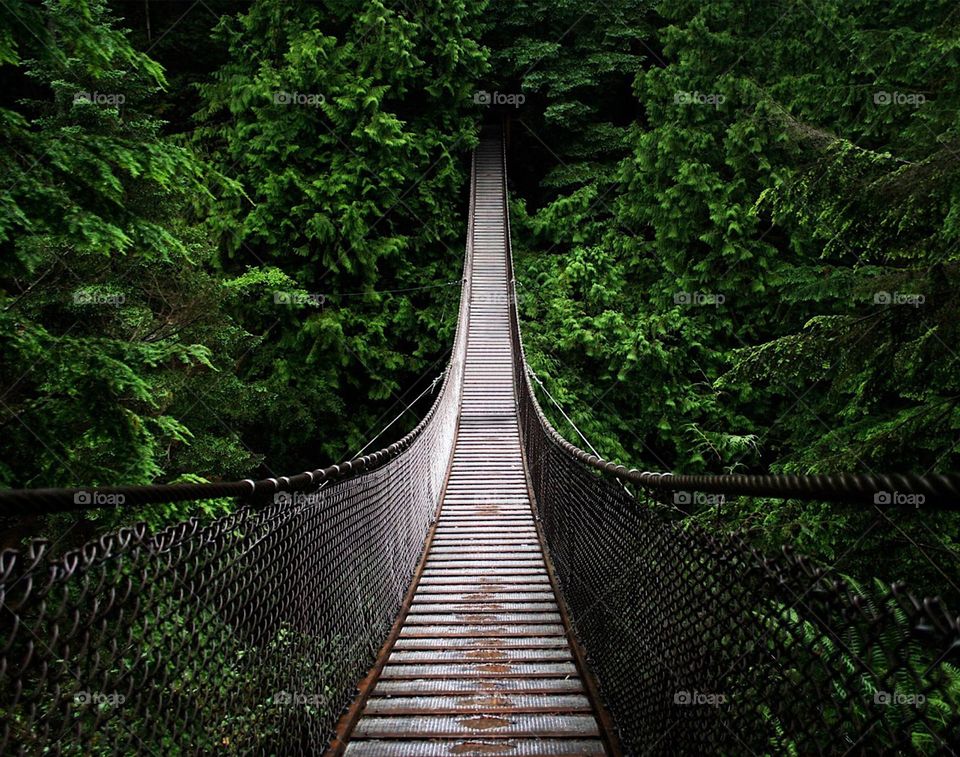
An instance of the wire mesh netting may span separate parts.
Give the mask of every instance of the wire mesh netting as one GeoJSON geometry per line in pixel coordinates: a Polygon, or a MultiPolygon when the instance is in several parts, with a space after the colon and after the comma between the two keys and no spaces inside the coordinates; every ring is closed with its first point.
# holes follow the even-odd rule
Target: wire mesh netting
{"type": "MultiPolygon", "coordinates": [[[[245,503],[232,514],[205,524],[193,520],[153,535],[141,526],[125,529],[59,557],[44,542],[0,557],[0,752],[29,754],[228,753],[313,754],[326,744],[401,607],[435,512],[452,448],[462,388],[467,296],[463,297],[452,357],[440,395],[420,425],[401,442],[345,467],[295,477],[299,489],[245,503]]],[[[937,600],[918,601],[903,588],[860,590],[792,553],[770,560],[737,535],[719,535],[662,516],[653,503],[635,499],[610,472],[557,435],[536,403],[524,360],[514,301],[511,297],[517,398],[526,462],[545,541],[577,634],[626,749],[635,753],[808,754],[960,751],[960,627],[937,600]]],[[[64,492],[12,496],[15,507],[55,507],[64,492]]],[[[231,492],[283,489],[275,482],[223,484],[231,492]]],[[[165,488],[144,487],[136,494],[155,502],[165,488]]]]}
{"type": "Polygon", "coordinates": [[[420,554],[442,482],[430,474],[433,460],[443,455],[444,434],[435,434],[386,467],[315,493],[261,507],[247,506],[206,526],[191,521],[151,536],[141,528],[120,531],[50,563],[43,543],[21,554],[5,553],[0,578],[3,588],[3,682],[0,705],[4,715],[3,752],[70,754],[119,753],[238,752],[312,753],[328,740],[333,725],[390,629],[420,554]]]}
{"type": "Polygon", "coordinates": [[[51,563],[41,542],[25,553],[4,553],[0,576],[4,594],[1,709],[4,716],[3,750],[53,754],[211,752],[313,753],[330,738],[333,726],[389,631],[418,562],[442,485],[444,466],[435,464],[448,456],[456,417],[442,406],[437,418],[406,452],[382,468],[309,494],[282,495],[265,507],[246,506],[203,527],[193,520],[151,536],[143,528],[123,530],[51,563]]]}
{"type": "MultiPolygon", "coordinates": [[[[63,555],[53,555],[50,544],[38,541],[26,550],[4,550],[0,565],[0,753],[67,755],[216,753],[257,754],[316,754],[330,739],[339,718],[387,636],[412,579],[437,509],[455,434],[461,396],[469,281],[465,281],[455,345],[438,398],[415,430],[394,445],[349,464],[294,477],[303,491],[284,490],[294,479],[269,480],[278,491],[264,502],[262,481],[209,487],[256,493],[231,514],[205,524],[195,519],[152,535],[142,526],[121,530],[63,555]]],[[[14,507],[58,508],[64,492],[52,491],[10,497],[14,507]]],[[[155,487],[131,488],[134,497],[157,502],[155,487]]]]}
{"type": "MultiPolygon", "coordinates": [[[[537,401],[524,355],[515,290],[511,298],[514,376],[523,445],[532,493],[549,555],[570,615],[571,632],[581,641],[624,750],[632,754],[960,754],[960,620],[936,599],[918,600],[900,585],[865,591],[820,568],[812,560],[787,552],[776,560],[761,554],[739,534],[720,534],[664,516],[652,491],[646,501],[634,497],[620,481],[647,478],[589,455],[563,439],[549,423],[537,401]]],[[[955,475],[908,482],[904,477],[792,477],[774,483],[781,495],[816,499],[814,491],[862,490],[900,480],[942,497],[957,490],[955,475]]],[[[739,478],[770,485],[767,477],[714,477],[710,483],[739,478]]]]}
{"type": "Polygon", "coordinates": [[[552,428],[533,397],[518,350],[517,373],[522,430],[531,483],[550,556],[570,612],[573,633],[580,639],[626,750],[638,754],[807,754],[960,753],[960,632],[957,621],[938,600],[919,601],[902,587],[865,591],[821,570],[810,560],[788,553],[775,561],[759,553],[738,535],[720,535],[665,517],[653,503],[635,499],[619,483],[585,463],[552,428]]]}

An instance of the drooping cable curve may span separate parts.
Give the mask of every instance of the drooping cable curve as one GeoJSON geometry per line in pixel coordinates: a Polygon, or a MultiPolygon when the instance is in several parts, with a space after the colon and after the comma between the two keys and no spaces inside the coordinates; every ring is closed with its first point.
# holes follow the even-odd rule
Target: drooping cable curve
{"type": "MultiPolygon", "coordinates": [[[[439,395],[419,425],[394,445],[343,463],[287,477],[204,484],[0,491],[0,515],[20,515],[233,497],[240,501],[236,512],[207,523],[194,519],[152,535],[142,524],[112,533],[60,556],[44,541],[0,555],[0,676],[0,753],[105,753],[113,751],[234,751],[313,754],[323,747],[401,609],[436,513],[453,447],[461,402],[472,277],[465,275],[453,350],[439,395]]],[[[700,492],[897,506],[896,494],[922,494],[925,507],[955,508],[960,500],[960,475],[690,476],[631,471],[583,451],[556,433],[536,399],[525,362],[511,257],[507,254],[512,355],[523,456],[541,534],[571,619],[571,633],[580,639],[626,750],[639,752],[738,751],[809,753],[882,749],[942,751],[956,747],[960,725],[960,685],[955,667],[960,653],[960,621],[935,599],[918,600],[901,586],[862,589],[804,558],[789,554],[772,561],[738,535],[720,535],[662,518],[642,495],[700,492]],[[618,480],[638,488],[638,499],[613,482],[618,480]]],[[[475,215],[476,168],[471,172],[470,219],[475,215]]],[[[467,238],[464,270],[471,271],[472,241],[467,238]]],[[[509,212],[503,209],[509,247],[509,212]]]]}
{"type": "Polygon", "coordinates": [[[352,705],[339,723],[328,756],[410,757],[414,755],[474,754],[478,752],[594,756],[614,752],[615,738],[570,638],[536,525],[522,454],[513,372],[506,233],[502,209],[505,196],[500,139],[485,135],[476,149],[476,204],[468,229],[473,252],[470,274],[472,282],[462,402],[453,455],[438,513],[402,611],[352,705]]]}
{"type": "MultiPolygon", "coordinates": [[[[205,500],[232,496],[239,500],[237,511],[206,523],[196,518],[151,534],[143,523],[109,533],[79,549],[53,555],[54,545],[37,540],[24,550],[4,550],[0,558],[0,676],[0,753],[49,754],[246,752],[313,755],[329,741],[338,717],[390,628],[412,578],[442,490],[458,422],[471,285],[464,276],[455,340],[439,394],[419,424],[397,443],[340,464],[288,477],[205,484],[14,491],[2,492],[0,514],[15,515],[205,500]]],[[[467,239],[464,264],[468,271],[473,252],[467,239]]]]}
{"type": "Polygon", "coordinates": [[[670,475],[629,470],[579,449],[556,432],[538,403],[524,353],[511,257],[509,253],[514,367],[525,461],[545,544],[569,613],[571,630],[582,643],[605,705],[613,715],[621,745],[630,754],[960,754],[960,616],[936,598],[919,599],[901,584],[862,587],[833,569],[786,549],[777,560],[759,552],[742,533],[711,533],[702,526],[664,517],[655,505],[662,493],[713,493],[887,505],[898,501],[892,494],[908,492],[927,495],[925,506],[957,507],[960,476],[847,476],[670,475]],[[623,484],[636,484],[642,496],[633,497],[623,484]]]}

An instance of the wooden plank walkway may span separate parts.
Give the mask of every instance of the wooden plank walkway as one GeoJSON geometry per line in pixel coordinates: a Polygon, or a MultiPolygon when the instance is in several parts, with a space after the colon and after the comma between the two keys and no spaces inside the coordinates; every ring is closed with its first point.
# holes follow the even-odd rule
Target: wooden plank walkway
{"type": "Polygon", "coordinates": [[[449,476],[436,529],[411,602],[381,670],[350,733],[344,735],[347,757],[409,757],[433,755],[604,755],[599,728],[574,659],[535,526],[521,450],[512,367],[503,167],[500,139],[484,139],[475,155],[473,241],[469,319],[461,415],[449,476]]]}

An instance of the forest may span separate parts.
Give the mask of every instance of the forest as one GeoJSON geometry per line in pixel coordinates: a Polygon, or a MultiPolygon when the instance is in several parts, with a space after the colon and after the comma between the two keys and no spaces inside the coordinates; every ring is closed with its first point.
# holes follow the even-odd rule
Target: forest
{"type": "MultiPolygon", "coordinates": [[[[605,458],[642,470],[694,473],[931,473],[960,471],[960,5],[942,0],[768,2],[716,0],[489,0],[183,0],[4,0],[0,5],[0,122],[2,126],[0,208],[0,487],[11,489],[231,480],[288,474],[349,459],[375,439],[375,449],[411,430],[429,407],[453,340],[462,272],[470,158],[483,122],[506,123],[519,309],[529,364],[571,421],[605,458]]],[[[712,529],[743,529],[764,549],[794,548],[859,581],[907,579],[921,593],[960,598],[960,514],[916,505],[871,508],[760,498],[678,503],[673,516],[712,529]]],[[[3,520],[4,548],[39,534],[56,537],[61,550],[140,519],[154,529],[192,516],[211,518],[235,507],[229,499],[180,505],[3,520]]],[[[540,401],[558,430],[575,443],[578,435],[544,393],[540,401]]]]}

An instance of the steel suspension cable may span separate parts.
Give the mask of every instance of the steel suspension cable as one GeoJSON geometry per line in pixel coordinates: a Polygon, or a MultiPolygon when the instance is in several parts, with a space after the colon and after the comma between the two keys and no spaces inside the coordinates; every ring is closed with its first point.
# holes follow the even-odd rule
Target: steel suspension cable
{"type": "MultiPolygon", "coordinates": [[[[780,555],[766,555],[744,534],[710,530],[688,518],[664,517],[657,504],[663,494],[717,493],[891,506],[958,508],[960,479],[956,474],[791,476],[739,475],[677,475],[629,470],[569,443],[550,424],[537,400],[534,375],[526,369],[515,288],[511,308],[515,382],[523,448],[539,522],[571,619],[627,754],[956,754],[960,744],[960,711],[956,667],[960,662],[960,617],[935,595],[919,598],[902,584],[847,580],[837,568],[784,549],[780,555]],[[637,484],[637,496],[614,482],[637,484]]],[[[871,533],[872,525],[839,557],[842,561],[871,533]]]]}
{"type": "Polygon", "coordinates": [[[350,459],[354,459],[365,451],[395,423],[401,419],[410,409],[418,401],[428,392],[432,393],[446,374],[446,369],[437,375],[433,380],[421,393],[407,404],[401,412],[390,421],[360,449],[351,455],[350,459]]]}

